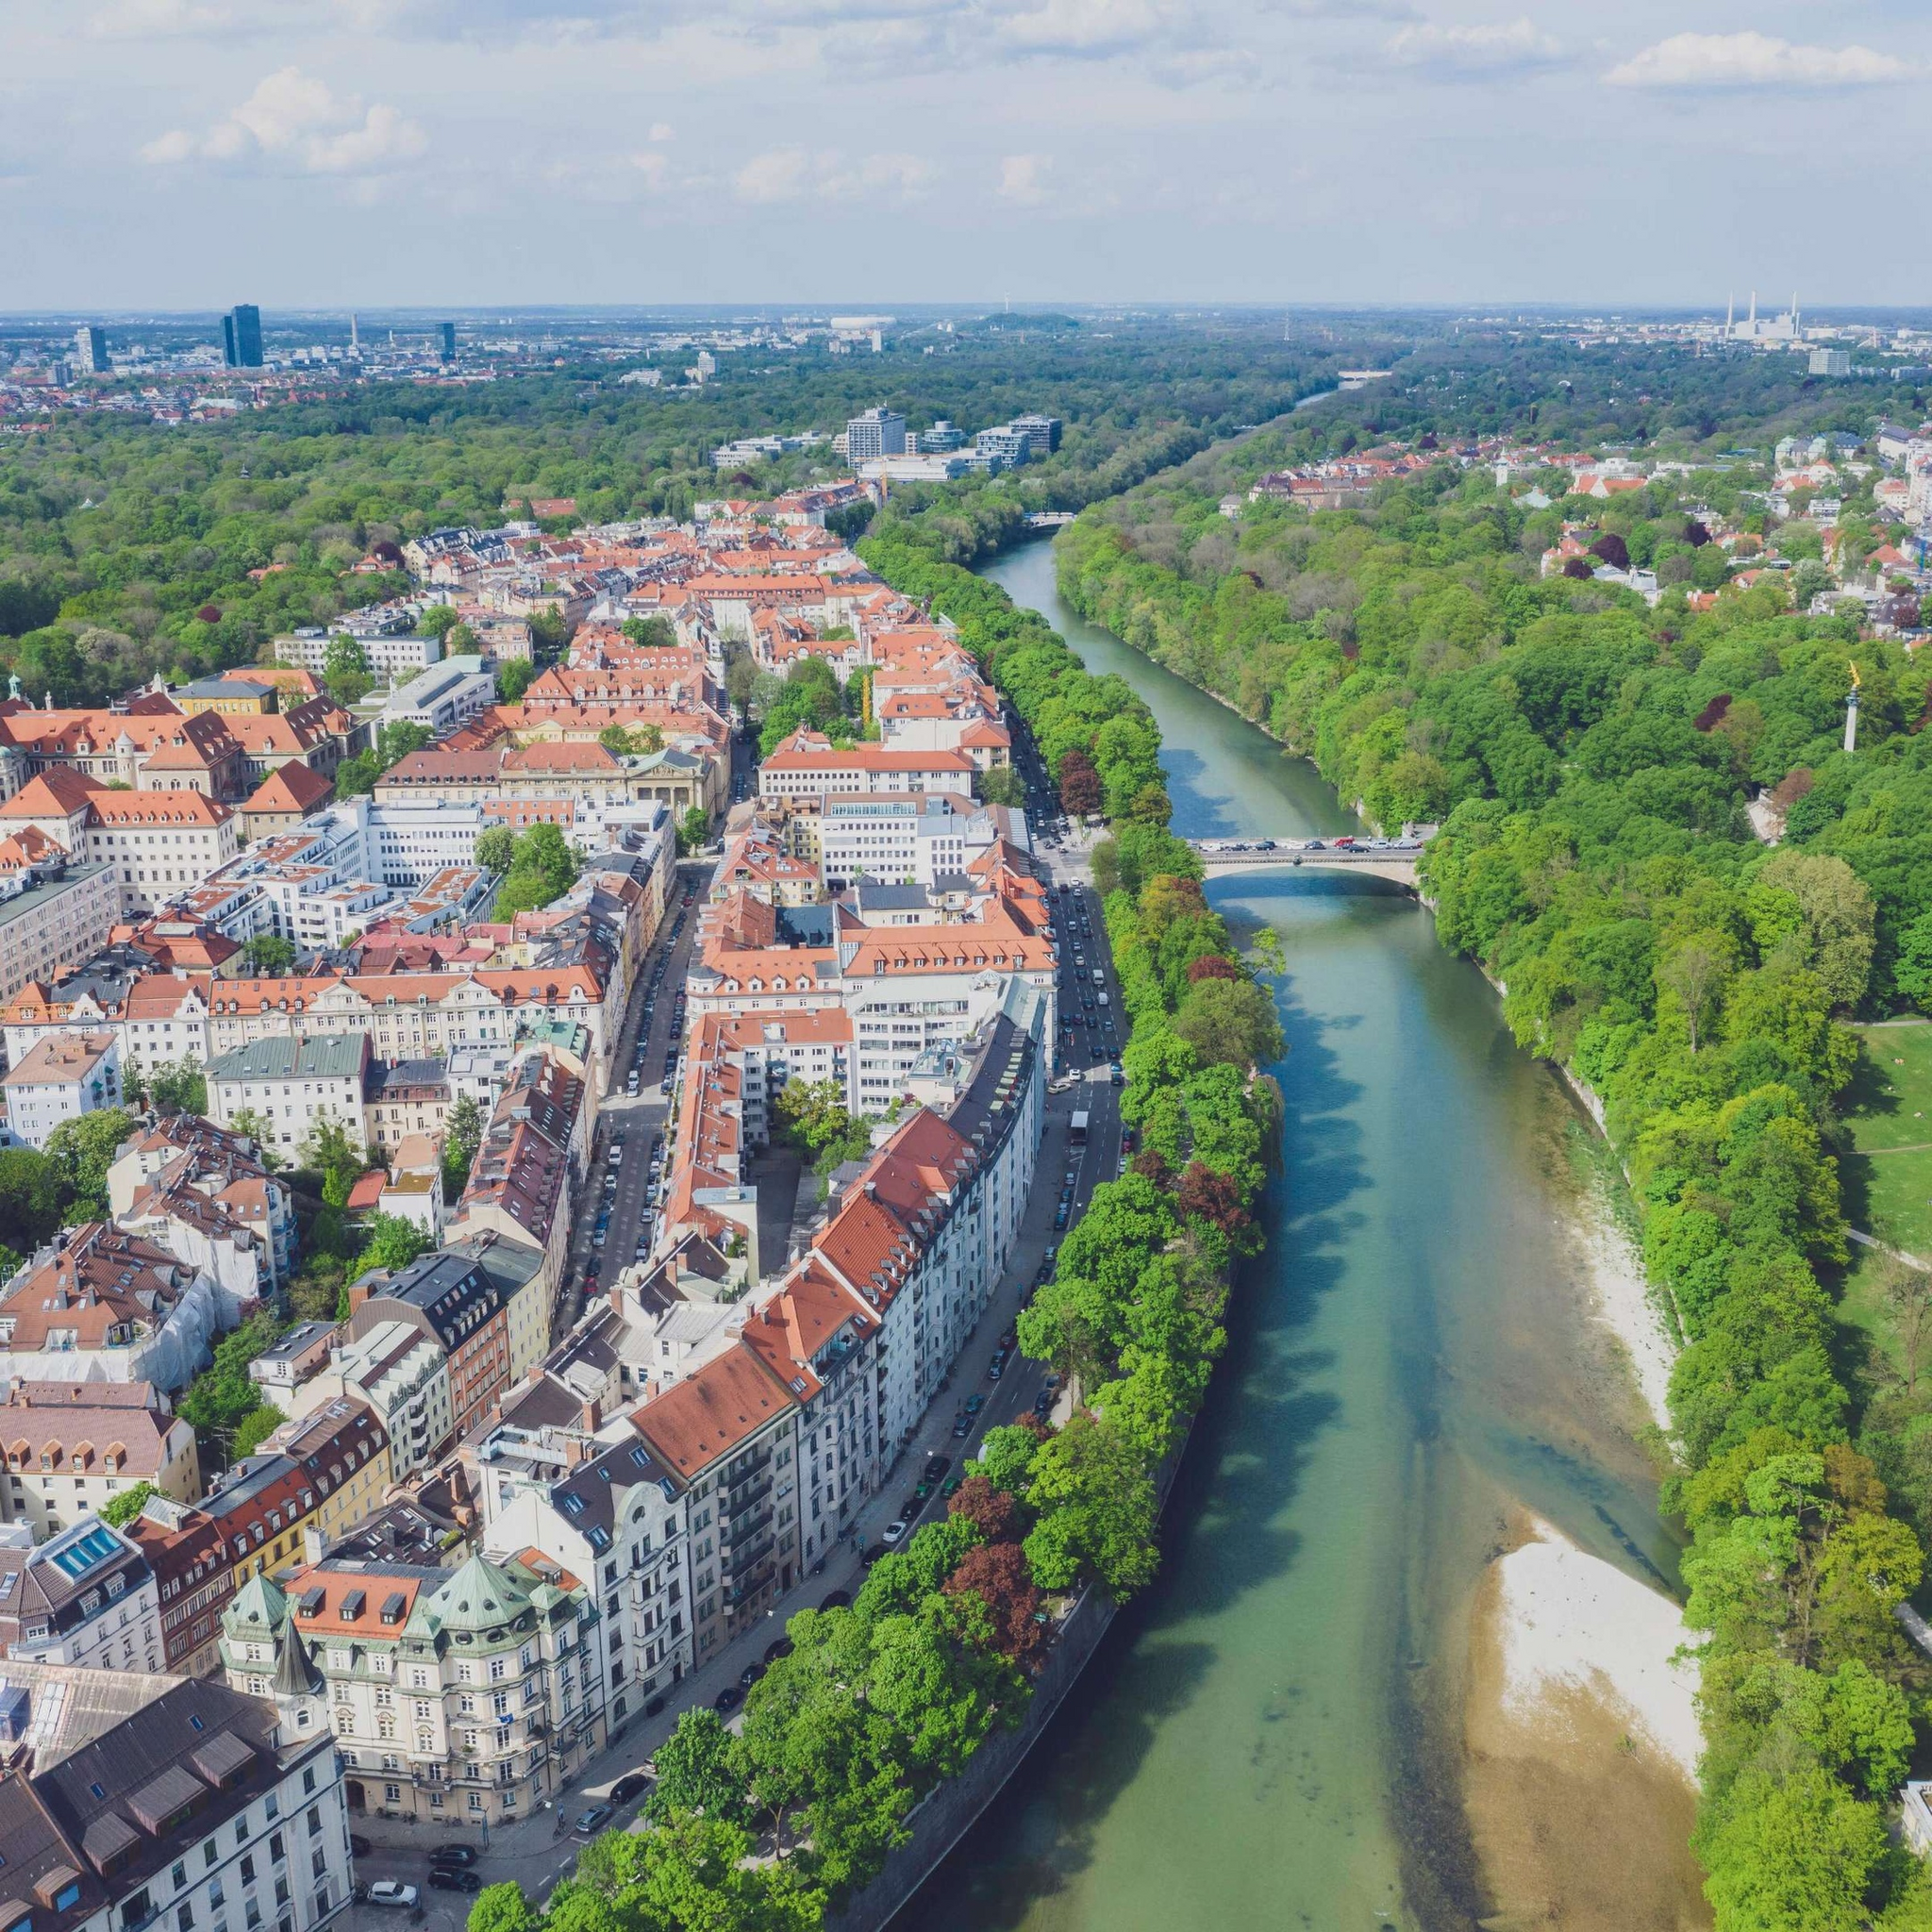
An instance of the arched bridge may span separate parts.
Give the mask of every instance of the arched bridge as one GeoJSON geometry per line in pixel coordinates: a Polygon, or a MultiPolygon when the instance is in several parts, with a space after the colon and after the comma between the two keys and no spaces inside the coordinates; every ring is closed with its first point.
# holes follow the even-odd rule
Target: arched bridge
{"type": "Polygon", "coordinates": [[[1404,841],[1374,846],[1365,843],[1351,846],[1283,841],[1189,841],[1208,877],[1262,869],[1301,868],[1363,873],[1391,881],[1414,891],[1417,886],[1416,861],[1422,848],[1420,841],[1404,841]]]}
{"type": "Polygon", "coordinates": [[[1031,529],[1042,529],[1062,527],[1074,522],[1076,513],[1065,510],[1058,511],[1047,510],[1028,513],[1025,518],[1025,526],[1031,529]]]}

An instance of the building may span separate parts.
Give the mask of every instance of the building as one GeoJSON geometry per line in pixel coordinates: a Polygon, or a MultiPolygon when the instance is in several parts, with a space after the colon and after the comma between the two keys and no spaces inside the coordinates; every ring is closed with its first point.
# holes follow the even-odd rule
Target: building
{"type": "Polygon", "coordinates": [[[230,806],[194,791],[121,791],[74,771],[54,767],[33,778],[0,808],[0,833],[35,825],[75,860],[108,865],[121,881],[123,911],[144,915],[200,884],[239,852],[238,815],[230,806]]]}
{"type": "Polygon", "coordinates": [[[337,1330],[321,1366],[290,1388],[285,1404],[270,1384],[264,1391],[300,1416],[341,1398],[364,1403],[380,1417],[390,1441],[391,1482],[403,1483],[438,1462],[454,1442],[448,1350],[412,1323],[382,1322],[360,1337],[344,1337],[337,1330]]]}
{"type": "Polygon", "coordinates": [[[297,830],[305,819],[325,807],[333,796],[333,783],[298,760],[277,768],[267,776],[246,801],[242,808],[243,837],[250,842],[297,830]]]}
{"type": "Polygon", "coordinates": [[[121,916],[122,890],[114,870],[103,864],[73,864],[47,841],[38,861],[8,870],[5,861],[7,846],[19,847],[19,838],[0,841],[0,1000],[10,1004],[32,982],[56,982],[101,951],[121,916]]]}
{"type": "Polygon", "coordinates": [[[365,1033],[267,1037],[218,1055],[205,1067],[210,1118],[218,1127],[232,1130],[243,1115],[259,1124],[260,1139],[277,1152],[300,1148],[321,1123],[332,1123],[357,1141],[363,1135],[371,1045],[365,1033]]]}
{"type": "Polygon", "coordinates": [[[415,634],[406,624],[399,632],[358,627],[352,632],[339,625],[335,630],[310,626],[274,639],[276,656],[281,664],[298,667],[319,676],[325,672],[328,648],[336,634],[353,635],[361,647],[372,676],[391,686],[404,682],[441,660],[443,643],[439,636],[415,634]]]}
{"type": "Polygon", "coordinates": [[[967,829],[975,808],[970,799],[939,792],[825,797],[817,829],[824,880],[832,891],[860,879],[932,887],[944,878],[964,874],[968,853],[967,829]]]}
{"type": "Polygon", "coordinates": [[[159,1671],[163,1657],[157,1585],[141,1546],[91,1513],[30,1550],[0,1547],[0,1656],[104,1670],[159,1671]]]}
{"type": "Polygon", "coordinates": [[[975,768],[972,757],[961,751],[891,749],[872,743],[835,748],[826,737],[802,727],[784,741],[759,766],[759,793],[762,798],[796,808],[816,809],[828,795],[936,791],[971,797],[975,768]]]}
{"type": "Polygon", "coordinates": [[[107,375],[111,373],[107,332],[97,325],[82,325],[75,331],[75,359],[78,370],[85,375],[107,375]]]}
{"type": "Polygon", "coordinates": [[[90,1223],[62,1230],[0,1290],[0,1374],[57,1382],[145,1382],[171,1393],[186,1386],[210,1357],[212,1338],[237,1325],[257,1305],[240,1300],[209,1274],[183,1262],[159,1243],[103,1223],[90,1223]]]}
{"type": "Polygon", "coordinates": [[[21,1932],[133,1932],[146,1926],[313,1932],[350,1904],[353,1879],[341,1773],[325,1724],[281,1724],[270,1705],[220,1684],[172,1675],[9,1662],[4,1693],[13,1774],[0,1783],[0,1845],[5,1845],[8,1926],[21,1932]]]}
{"type": "Polygon", "coordinates": [[[532,1552],[529,1557],[472,1557],[453,1571],[364,1557],[304,1563],[280,1586],[259,1577],[240,1593],[224,1615],[221,1652],[226,1684],[249,1696],[272,1700],[286,1732],[330,1734],[344,1766],[349,1811],[445,1825],[497,1825],[533,1815],[602,1749],[607,1737],[600,1608],[585,1582],[532,1552]]]}
{"type": "Polygon", "coordinates": [[[456,325],[450,321],[438,325],[439,351],[439,359],[445,363],[454,362],[457,358],[456,336],[456,325]]]}
{"type": "Polygon", "coordinates": [[[479,655],[451,657],[426,669],[391,691],[382,707],[380,724],[411,723],[430,731],[433,737],[441,739],[494,705],[496,694],[495,674],[479,655]]]}
{"type": "Polygon", "coordinates": [[[855,466],[874,458],[904,456],[907,451],[907,426],[905,417],[877,405],[846,424],[846,459],[855,466]]]}
{"type": "Polygon", "coordinates": [[[125,1526],[125,1534],[141,1547],[155,1574],[159,1606],[164,1670],[200,1678],[213,1674],[219,1668],[220,1614],[236,1591],[235,1573],[220,1525],[199,1508],[157,1495],[144,1502],[142,1513],[125,1526]]]}
{"type": "Polygon", "coordinates": [[[441,1346],[448,1357],[452,1430],[459,1436],[475,1426],[493,1401],[541,1357],[548,1335],[549,1307],[541,1288],[516,1286],[483,1267],[475,1250],[450,1248],[422,1257],[385,1280],[379,1272],[351,1286],[350,1341],[359,1341],[386,1323],[402,1323],[441,1346]],[[511,1374],[512,1341],[521,1366],[511,1374]]]}
{"type": "Polygon", "coordinates": [[[111,1031],[52,1035],[40,1041],[27,1055],[0,1080],[7,1106],[7,1129],[13,1139],[42,1149],[58,1124],[94,1111],[122,1105],[119,1037],[111,1031]]]}
{"type": "Polygon", "coordinates": [[[260,369],[263,365],[262,341],[259,310],[256,305],[241,304],[223,316],[223,331],[225,360],[229,368],[260,369]]]}
{"type": "Polygon", "coordinates": [[[1809,352],[1807,367],[1810,375],[1830,377],[1849,377],[1852,369],[1850,352],[1843,350],[1825,348],[1815,348],[1809,352]]]}
{"type": "Polygon", "coordinates": [[[441,1142],[447,1112],[455,1098],[445,1061],[434,1057],[392,1061],[372,1060],[367,1069],[361,1133],[373,1159],[387,1162],[409,1138],[419,1138],[441,1142]]]}
{"type": "Polygon", "coordinates": [[[7,1474],[0,1498],[0,1519],[29,1524],[38,1543],[99,1510],[141,1482],[180,1502],[192,1502],[202,1492],[198,1451],[193,1428],[171,1413],[164,1398],[149,1384],[15,1381],[0,1411],[0,1455],[4,1455],[7,1474]]]}
{"type": "Polygon", "coordinates": [[[121,785],[137,791],[196,791],[210,798],[232,802],[245,795],[250,776],[242,744],[230,728],[231,720],[216,712],[184,714],[164,695],[144,693],[126,708],[0,708],[0,747],[28,777],[60,768],[103,785],[121,785]]]}

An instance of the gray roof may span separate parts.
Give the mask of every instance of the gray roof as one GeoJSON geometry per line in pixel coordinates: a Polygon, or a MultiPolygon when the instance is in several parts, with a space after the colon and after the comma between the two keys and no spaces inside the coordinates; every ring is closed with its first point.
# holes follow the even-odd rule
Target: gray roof
{"type": "Polygon", "coordinates": [[[213,1058],[205,1070],[210,1078],[225,1081],[296,1078],[356,1078],[361,1075],[369,1052],[367,1035],[359,1033],[292,1038],[281,1035],[258,1040],[213,1058]]]}

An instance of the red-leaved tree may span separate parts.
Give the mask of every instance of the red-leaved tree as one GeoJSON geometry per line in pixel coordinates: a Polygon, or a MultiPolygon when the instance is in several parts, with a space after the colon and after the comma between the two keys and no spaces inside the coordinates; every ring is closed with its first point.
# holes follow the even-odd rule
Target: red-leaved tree
{"type": "Polygon", "coordinates": [[[1044,1600],[1031,1579],[1030,1566],[1020,1545],[1009,1541],[976,1546],[968,1552],[942,1588],[949,1594],[974,1593],[980,1597],[991,1615],[993,1646],[1021,1669],[1031,1672],[1043,1662],[1048,1647],[1046,1626],[1037,1620],[1044,1600]]]}
{"type": "Polygon", "coordinates": [[[1201,1218],[1231,1237],[1241,1234],[1249,1224],[1249,1218],[1242,1206],[1240,1186],[1232,1176],[1221,1174],[1198,1160],[1191,1160],[1182,1173],[1175,1204],[1183,1218],[1201,1218]]]}
{"type": "Polygon", "coordinates": [[[986,1475],[967,1476],[950,1501],[947,1513],[970,1519],[989,1543],[1014,1540],[1020,1535],[1017,1507],[1011,1492],[996,1488],[986,1475]]]}
{"type": "Polygon", "coordinates": [[[1099,811],[1103,805],[1103,790],[1098,774],[1088,756],[1076,748],[1068,750],[1062,757],[1059,770],[1058,784],[1062,807],[1069,814],[1086,814],[1099,811]]]}
{"type": "Polygon", "coordinates": [[[1191,984],[1212,978],[1239,979],[1241,975],[1234,960],[1223,954],[1208,954],[1196,958],[1190,963],[1187,969],[1187,978],[1191,984]]]}

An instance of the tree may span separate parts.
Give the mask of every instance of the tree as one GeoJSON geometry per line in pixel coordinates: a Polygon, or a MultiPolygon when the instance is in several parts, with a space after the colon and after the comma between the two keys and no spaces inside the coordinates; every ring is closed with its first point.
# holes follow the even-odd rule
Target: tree
{"type": "Polygon", "coordinates": [[[1698,1052],[1698,1030],[1727,974],[1727,953],[1721,942],[1707,935],[1694,938],[1678,946],[1657,969],[1657,984],[1675,995],[1686,1021],[1691,1056],[1698,1052]]]}
{"type": "Polygon", "coordinates": [[[343,759],[337,767],[334,778],[334,789],[339,799],[347,799],[371,793],[383,770],[375,754],[365,751],[343,759]]]}
{"type": "Polygon", "coordinates": [[[1028,1500],[1041,1513],[1024,1546],[1036,1582],[1044,1590],[1063,1591],[1091,1576],[1121,1599],[1150,1583],[1158,1563],[1155,1494],[1152,1478],[1119,1433],[1099,1418],[1077,1412],[1061,1430],[1041,1445],[1033,1458],[1028,1500]]]}
{"type": "Polygon", "coordinates": [[[215,1345],[211,1366],[197,1376],[176,1403],[176,1412],[193,1427],[202,1442],[219,1454],[224,1446],[232,1444],[237,1431],[261,1405],[260,1387],[248,1376],[247,1364],[277,1340],[282,1328],[273,1316],[262,1314],[250,1319],[215,1345]]]}
{"type": "Polygon", "coordinates": [[[398,720],[382,725],[377,732],[376,754],[379,768],[386,771],[412,753],[429,748],[435,741],[434,734],[425,726],[409,720],[398,720]]]}
{"type": "Polygon", "coordinates": [[[413,1260],[433,1250],[435,1243],[417,1224],[403,1217],[378,1212],[368,1223],[369,1240],[358,1260],[364,1269],[384,1268],[393,1272],[408,1267],[413,1260]]]}
{"type": "MultiPolygon", "coordinates": [[[[975,1476],[984,1478],[992,1490],[1024,1497],[1029,1481],[1032,1462],[1043,1438],[1040,1429],[1024,1423],[991,1427],[984,1434],[977,1457],[967,1463],[969,1483],[975,1476]]],[[[958,1493],[964,1494],[965,1483],[958,1493]]]]}
{"type": "Polygon", "coordinates": [[[700,850],[708,841],[710,834],[710,816],[704,807],[695,804],[688,808],[678,823],[677,835],[680,853],[687,854],[700,850]]]}
{"type": "Polygon", "coordinates": [[[243,1419],[235,1430],[230,1455],[231,1460],[238,1461],[255,1452],[269,1436],[287,1420],[272,1404],[262,1403],[243,1419]]]}
{"type": "Polygon", "coordinates": [[[520,1884],[510,1881],[484,1887],[476,1895],[468,1918],[466,1932],[539,1932],[542,1916],[527,1900],[520,1884]]]}
{"type": "Polygon", "coordinates": [[[116,1528],[123,1528],[138,1517],[146,1502],[157,1493],[153,1484],[144,1480],[137,1483],[131,1488],[106,1500],[99,1512],[104,1522],[116,1528]]]}
{"type": "Polygon", "coordinates": [[[1710,1874],[1705,1887],[1722,1926],[1742,1932],[1853,1932],[1869,1922],[1863,1906],[1886,1850],[1886,1832],[1876,1806],[1857,1800],[1843,1785],[1820,1769],[1806,1769],[1789,1776],[1756,1769],[1738,1781],[1715,1830],[1700,1834],[1699,1847],[1710,1874]]]}
{"type": "Polygon", "coordinates": [[[202,1066],[190,1056],[177,1061],[158,1063],[146,1077],[146,1090],[151,1104],[158,1109],[206,1116],[208,1107],[206,1077],[202,1066]]]}
{"type": "Polygon", "coordinates": [[[1902,992],[1924,1011],[1932,1012],[1932,910],[1928,910],[1908,924],[1899,936],[1897,956],[1893,969],[1894,983],[1902,992]]]}
{"type": "Polygon", "coordinates": [[[643,1807],[647,1817],[660,1825],[681,1813],[693,1813],[732,1824],[745,1824],[749,1817],[742,1777],[734,1760],[734,1740],[715,1711],[701,1706],[684,1709],[673,1733],[656,1754],[657,1782],[643,1807]]]}
{"type": "Polygon", "coordinates": [[[495,824],[479,833],[475,842],[474,855],[476,865],[500,875],[508,873],[515,861],[516,850],[516,835],[508,825],[495,824]]]}
{"type": "Polygon", "coordinates": [[[991,1641],[1001,1655],[1028,1674],[1042,1664],[1050,1642],[1043,1618],[1043,1597],[1034,1585],[1024,1551],[1013,1541],[983,1543],[968,1551],[943,1587],[947,1594],[972,1593],[985,1605],[991,1619],[991,1641]]]}
{"type": "Polygon", "coordinates": [[[255,1144],[258,1157],[270,1173],[279,1172],[287,1163],[274,1151],[274,1132],[259,1113],[254,1108],[245,1108],[233,1112],[227,1124],[227,1131],[255,1144]]]}
{"type": "MultiPolygon", "coordinates": [[[[978,1473],[966,1477],[948,1502],[948,1514],[969,1520],[987,1542],[1010,1541],[1018,1536],[1020,1525],[1018,1506],[1012,1493],[995,1488],[987,1475],[978,1473]]],[[[1033,1443],[1024,1452],[1030,1461],[1033,1443]]]]}
{"type": "Polygon", "coordinates": [[[506,704],[521,704],[537,675],[537,667],[528,659],[513,658],[498,663],[496,670],[497,691],[499,702],[506,704]]]}
{"type": "Polygon", "coordinates": [[[61,1122],[49,1136],[44,1150],[47,1158],[67,1169],[74,1198],[66,1212],[68,1221],[104,1219],[108,1212],[108,1172],[122,1145],[135,1129],[134,1116],[121,1109],[110,1108],[61,1122]]]}
{"type": "Polygon", "coordinates": [[[1287,1048],[1270,994],[1254,981],[1206,979],[1190,988],[1172,1022],[1174,1034],[1193,1047],[1202,1062],[1221,1061],[1242,1067],[1270,1063],[1282,1058],[1287,1048]]]}
{"type": "Polygon", "coordinates": [[[473,1096],[464,1093],[454,1102],[445,1120],[441,1169],[445,1202],[452,1205],[459,1198],[479,1150],[485,1124],[480,1108],[473,1096]]]}
{"type": "Polygon", "coordinates": [[[30,1251],[49,1241],[61,1223],[63,1213],[74,1193],[68,1175],[61,1166],[39,1151],[24,1147],[0,1149],[0,1228],[4,1228],[11,1244],[30,1251]]]}
{"type": "Polygon", "coordinates": [[[344,634],[330,638],[325,652],[323,679],[330,695],[344,705],[353,704],[367,694],[373,683],[367,654],[360,641],[344,634]]]}
{"type": "Polygon", "coordinates": [[[677,646],[678,641],[675,624],[665,616],[655,614],[647,616],[635,616],[625,620],[622,627],[623,635],[633,643],[644,648],[669,648],[677,646]]]}
{"type": "Polygon", "coordinates": [[[294,943],[278,935],[259,932],[246,941],[242,948],[243,963],[251,975],[260,977],[285,977],[294,967],[297,956],[294,943]]]}
{"type": "Polygon", "coordinates": [[[1891,1256],[1886,1256],[1881,1264],[1880,1288],[1890,1311],[1902,1358],[1908,1400],[1915,1397],[1917,1377],[1928,1343],[1932,1343],[1932,1275],[1891,1256]]]}
{"type": "Polygon", "coordinates": [[[1786,849],[1775,852],[1757,873],[1757,885],[1788,891],[1796,898],[1805,922],[1806,943],[1801,962],[1818,974],[1834,1006],[1854,1007],[1864,994],[1875,941],[1875,907],[1871,891],[1841,858],[1786,849]]]}
{"type": "Polygon", "coordinates": [[[1244,1205],[1244,1190],[1234,1176],[1215,1172],[1198,1160],[1191,1160],[1183,1171],[1176,1195],[1176,1208],[1184,1219],[1200,1219],[1233,1239],[1244,1236],[1252,1224],[1244,1205]]]}
{"type": "Polygon", "coordinates": [[[979,796],[987,803],[1013,808],[1024,807],[1026,795],[1024,784],[1019,774],[1011,766],[995,766],[981,774],[978,780],[979,796]]]}
{"type": "Polygon", "coordinates": [[[1097,812],[1102,808],[1103,795],[1099,776],[1087,754],[1077,749],[1070,749],[1062,755],[1059,765],[1058,781],[1062,808],[1069,815],[1079,816],[1097,812]]]}
{"type": "Polygon", "coordinates": [[[326,1112],[319,1113],[298,1151],[304,1167],[319,1171],[323,1176],[323,1199],[330,1208],[344,1208],[356,1182],[370,1166],[364,1148],[350,1139],[346,1127],[326,1112]]]}
{"type": "Polygon", "coordinates": [[[461,622],[455,608],[448,605],[434,605],[421,614],[416,625],[417,635],[442,639],[461,622]]]}

